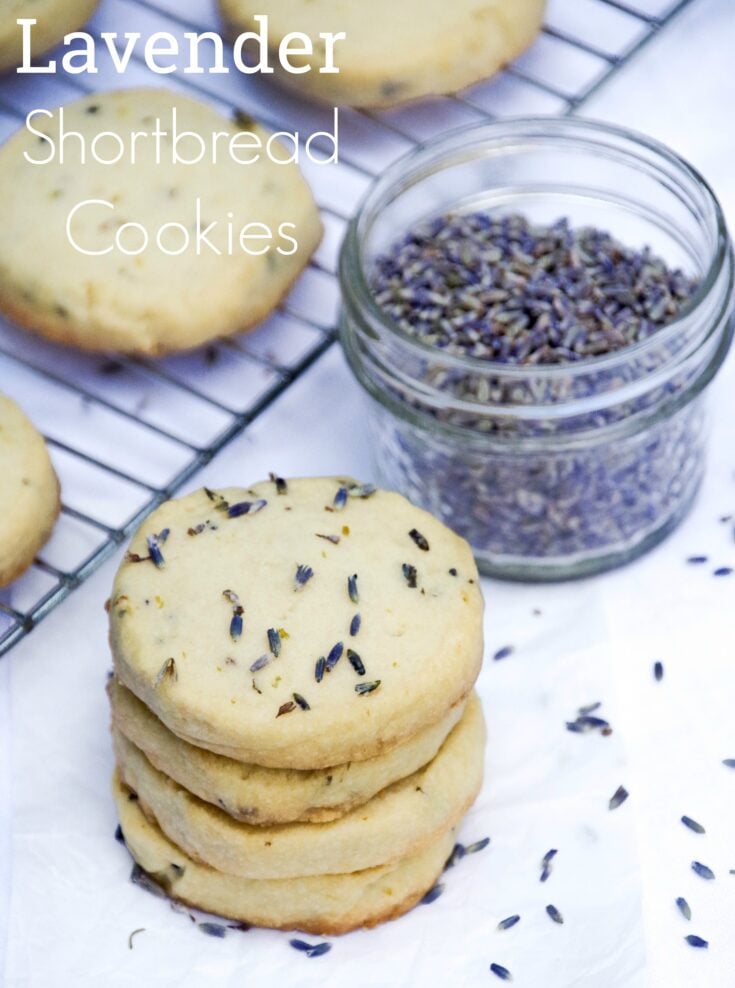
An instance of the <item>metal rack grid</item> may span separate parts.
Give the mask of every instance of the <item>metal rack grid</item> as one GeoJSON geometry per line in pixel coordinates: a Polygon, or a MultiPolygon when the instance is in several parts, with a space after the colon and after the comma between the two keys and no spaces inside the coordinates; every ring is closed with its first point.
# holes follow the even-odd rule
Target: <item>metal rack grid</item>
{"type": "MultiPolygon", "coordinates": [[[[342,109],[340,119],[340,164],[330,166],[328,177],[315,166],[305,167],[325,223],[325,239],[292,294],[266,323],[253,333],[217,342],[194,353],[154,360],[67,352],[0,321],[0,389],[18,400],[45,435],[62,483],[63,507],[53,538],[27,574],[0,595],[0,655],[7,652],[102,564],[151,510],[178,490],[223,447],[244,431],[334,343],[338,293],[335,275],[338,247],[346,223],[371,180],[398,156],[450,128],[518,114],[571,114],[693,0],[550,0],[546,25],[534,46],[500,74],[455,96],[376,113],[342,109]]],[[[304,134],[323,129],[331,120],[328,111],[240,74],[190,77],[152,76],[141,61],[133,61],[124,80],[101,72],[94,78],[96,90],[141,84],[170,85],[203,97],[228,114],[235,108],[276,129],[299,128],[304,134]]],[[[214,0],[104,0],[89,30],[128,30],[132,21],[141,33],[162,29],[177,34],[218,28],[214,0]]],[[[18,128],[30,108],[58,105],[87,91],[88,77],[12,76],[0,82],[0,140],[18,128]]]]}

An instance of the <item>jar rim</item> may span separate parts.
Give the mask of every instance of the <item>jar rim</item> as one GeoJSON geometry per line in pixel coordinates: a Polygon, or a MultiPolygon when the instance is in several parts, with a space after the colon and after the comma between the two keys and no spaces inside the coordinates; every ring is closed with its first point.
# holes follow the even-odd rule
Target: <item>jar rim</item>
{"type": "Polygon", "coordinates": [[[722,207],[713,189],[701,173],[683,157],[659,141],[632,129],[588,118],[540,116],[536,115],[453,129],[439,143],[422,143],[394,162],[368,190],[350,222],[341,248],[339,269],[343,293],[358,302],[363,313],[419,356],[430,356],[451,368],[502,375],[510,380],[550,379],[571,373],[608,370],[666,344],[692,316],[706,299],[719,280],[729,255],[730,240],[722,207]],[[377,214],[380,201],[393,191],[400,192],[425,175],[427,166],[448,163],[450,154],[480,146],[494,137],[545,139],[564,138],[570,142],[584,138],[603,147],[603,135],[624,142],[615,149],[631,160],[643,160],[635,148],[646,150],[655,163],[656,159],[673,167],[702,192],[710,212],[707,223],[716,245],[708,268],[692,296],[672,320],[647,338],[603,355],[585,357],[571,363],[521,365],[446,352],[408,333],[378,305],[368,282],[362,249],[368,222],[377,214]]]}

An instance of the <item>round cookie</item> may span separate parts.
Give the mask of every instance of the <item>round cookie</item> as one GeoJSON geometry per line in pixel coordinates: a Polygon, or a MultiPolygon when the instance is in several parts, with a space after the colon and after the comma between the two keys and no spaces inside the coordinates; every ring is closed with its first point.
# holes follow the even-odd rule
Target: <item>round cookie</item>
{"type": "Polygon", "coordinates": [[[433,885],[451,852],[454,842],[454,830],[447,831],[414,856],[393,864],[349,874],[274,880],[248,880],[220,873],[191,859],[167,839],[156,826],[146,819],[137,802],[115,775],[113,791],[126,844],[137,863],[171,898],[190,906],[245,923],[279,929],[296,929],[319,935],[339,935],[361,927],[372,927],[401,915],[413,907],[433,885]]]}
{"type": "Polygon", "coordinates": [[[269,44],[276,49],[285,35],[295,31],[308,34],[313,43],[313,55],[290,56],[289,63],[295,67],[312,66],[310,71],[294,75],[281,68],[278,58],[272,60],[280,81],[289,87],[327,102],[362,107],[386,107],[422,97],[456,92],[489,76],[522,52],[532,41],[541,27],[545,0],[401,0],[374,0],[366,4],[351,0],[220,0],[221,14],[233,38],[243,31],[258,30],[255,15],[268,15],[269,44]],[[333,64],[340,72],[318,72],[325,64],[325,42],[319,35],[346,32],[346,38],[335,42],[333,64]]]}
{"type": "Polygon", "coordinates": [[[191,745],[176,737],[129,691],[113,678],[108,685],[114,727],[144,754],[153,767],[205,801],[218,806],[234,819],[257,825],[294,822],[330,822],[366,802],[382,789],[410,775],[431,761],[464,712],[465,700],[460,701],[438,722],[389,752],[371,759],[313,771],[265,768],[236,761],[191,745]]]}
{"type": "MultiPolygon", "coordinates": [[[[63,130],[80,132],[86,140],[86,162],[81,165],[79,140],[67,143],[63,165],[58,161],[60,111],[32,123],[46,138],[39,138],[24,127],[0,149],[0,185],[15,191],[0,201],[0,311],[23,326],[60,343],[91,349],[154,355],[193,348],[213,338],[246,330],[263,320],[285,296],[320,241],[322,226],[311,193],[296,164],[273,161],[262,151],[257,162],[245,166],[232,161],[225,147],[232,136],[246,130],[265,143],[270,134],[248,121],[230,122],[210,107],[164,89],[135,89],[91,95],[64,107],[63,130]],[[135,164],[130,163],[132,132],[152,134],[158,121],[170,134],[174,108],[179,136],[187,130],[203,137],[208,147],[198,165],[171,162],[171,139],[162,139],[159,162],[154,139],[135,140],[135,164]],[[101,165],[92,155],[92,139],[106,131],[122,139],[126,148],[118,164],[101,165]],[[144,244],[143,233],[128,223],[142,224],[149,239],[147,248],[130,256],[113,245],[118,235],[126,251],[138,251],[144,244]],[[23,154],[42,161],[52,153],[47,137],[54,141],[54,161],[31,165],[23,154]],[[216,165],[212,163],[214,133],[221,134],[216,165]],[[245,242],[250,253],[242,249],[239,234],[247,226],[251,238],[245,242]]],[[[120,149],[113,135],[97,144],[97,156],[112,159],[120,149]]],[[[193,138],[181,142],[178,153],[189,158],[199,153],[193,138]]],[[[276,141],[272,154],[284,160],[290,152],[276,141]]]]}
{"type": "Polygon", "coordinates": [[[0,74],[21,65],[23,58],[21,29],[16,22],[18,18],[35,18],[37,22],[32,28],[31,39],[31,51],[34,59],[44,53],[63,39],[65,35],[78,29],[90,18],[98,4],[98,0],[35,0],[31,5],[25,0],[4,0],[0,7],[0,74]]]}
{"type": "Polygon", "coordinates": [[[121,780],[138,795],[142,810],[156,822],[166,836],[191,857],[224,873],[252,879],[275,879],[351,872],[393,862],[416,853],[458,822],[475,800],[482,783],[485,735],[481,704],[473,693],[462,718],[431,763],[408,778],[397,782],[339,819],[329,823],[295,823],[284,825],[255,827],[232,819],[227,814],[194,796],[152,767],[140,750],[113,729],[114,748],[121,780]]]}
{"type": "Polygon", "coordinates": [[[468,544],[429,514],[395,493],[365,488],[334,477],[258,483],[250,489],[203,490],[161,505],[140,528],[116,577],[110,604],[110,638],[117,677],[181,739],[238,760],[276,768],[316,769],[374,757],[395,747],[441,719],[470,690],[479,673],[483,647],[483,603],[476,566],[468,544]]]}
{"type": "Polygon", "coordinates": [[[31,564],[37,553],[49,538],[60,509],[58,480],[54,471],[43,439],[17,405],[8,398],[0,395],[0,587],[6,586],[23,573],[31,564]]]}

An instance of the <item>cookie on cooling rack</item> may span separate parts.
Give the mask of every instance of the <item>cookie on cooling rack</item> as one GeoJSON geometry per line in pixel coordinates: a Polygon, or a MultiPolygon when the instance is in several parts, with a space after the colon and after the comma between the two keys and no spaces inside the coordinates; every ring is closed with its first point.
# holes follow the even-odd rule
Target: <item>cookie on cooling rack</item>
{"type": "Polygon", "coordinates": [[[340,477],[261,482],[248,489],[203,490],[163,504],[142,524],[116,577],[110,604],[110,636],[116,675],[176,735],[193,744],[238,760],[276,768],[316,769],[374,757],[393,748],[439,720],[471,690],[480,669],[483,645],[483,604],[476,567],[469,545],[435,518],[396,493],[367,488],[340,477]]]}
{"type": "Polygon", "coordinates": [[[423,97],[456,92],[489,76],[522,52],[532,41],[541,27],[545,0],[420,0],[349,2],[343,0],[220,0],[221,13],[231,35],[259,28],[255,16],[267,14],[269,43],[275,49],[289,32],[301,32],[312,38],[313,55],[289,57],[293,66],[310,66],[310,71],[296,74],[281,70],[277,59],[273,61],[280,81],[297,91],[331,103],[363,107],[386,107],[423,97]],[[321,33],[344,33],[347,37],[334,43],[334,64],[340,72],[319,72],[325,64],[325,50],[319,39],[321,33]]]}
{"type": "Polygon", "coordinates": [[[93,94],[53,112],[52,117],[39,116],[15,135],[0,149],[0,187],[14,190],[0,199],[0,311],[24,327],[60,343],[88,349],[153,354],[190,349],[213,338],[253,328],[277,306],[307,262],[321,236],[321,224],[313,197],[296,164],[284,162],[291,152],[250,121],[231,122],[206,105],[166,90],[144,89],[93,94]],[[78,139],[66,142],[63,164],[60,152],[61,129],[84,136],[86,161],[80,164],[81,145],[78,139]],[[229,152],[230,141],[245,140],[248,134],[263,150],[229,152]],[[173,132],[194,134],[177,144],[179,159],[199,162],[188,164],[173,159],[173,132]],[[168,136],[157,140],[154,135],[160,125],[168,136]]]}
{"type": "Polygon", "coordinates": [[[37,22],[31,29],[31,51],[33,58],[38,57],[63,39],[65,35],[80,28],[91,16],[98,4],[98,0],[35,0],[31,3],[26,0],[5,0],[0,6],[0,73],[13,69],[22,64],[23,54],[21,27],[16,23],[19,18],[35,18],[37,22]]]}
{"type": "Polygon", "coordinates": [[[49,538],[59,512],[59,485],[43,439],[17,405],[8,398],[0,395],[0,587],[6,586],[22,574],[31,564],[36,554],[49,538]]]}

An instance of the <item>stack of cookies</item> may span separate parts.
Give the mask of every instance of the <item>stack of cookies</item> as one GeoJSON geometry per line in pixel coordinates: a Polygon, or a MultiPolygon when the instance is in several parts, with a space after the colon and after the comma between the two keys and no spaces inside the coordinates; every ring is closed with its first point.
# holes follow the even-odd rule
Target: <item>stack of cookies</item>
{"type": "Polygon", "coordinates": [[[474,561],[467,543],[399,495],[336,478],[290,480],[273,477],[248,489],[203,490],[161,506],[139,530],[119,571],[109,606],[115,675],[109,685],[117,769],[113,786],[124,838],[136,862],[174,899],[245,923],[325,934],[373,925],[406,912],[433,885],[451,851],[456,828],[481,786],[485,736],[481,707],[472,689],[481,665],[483,603],[474,561]]]}

